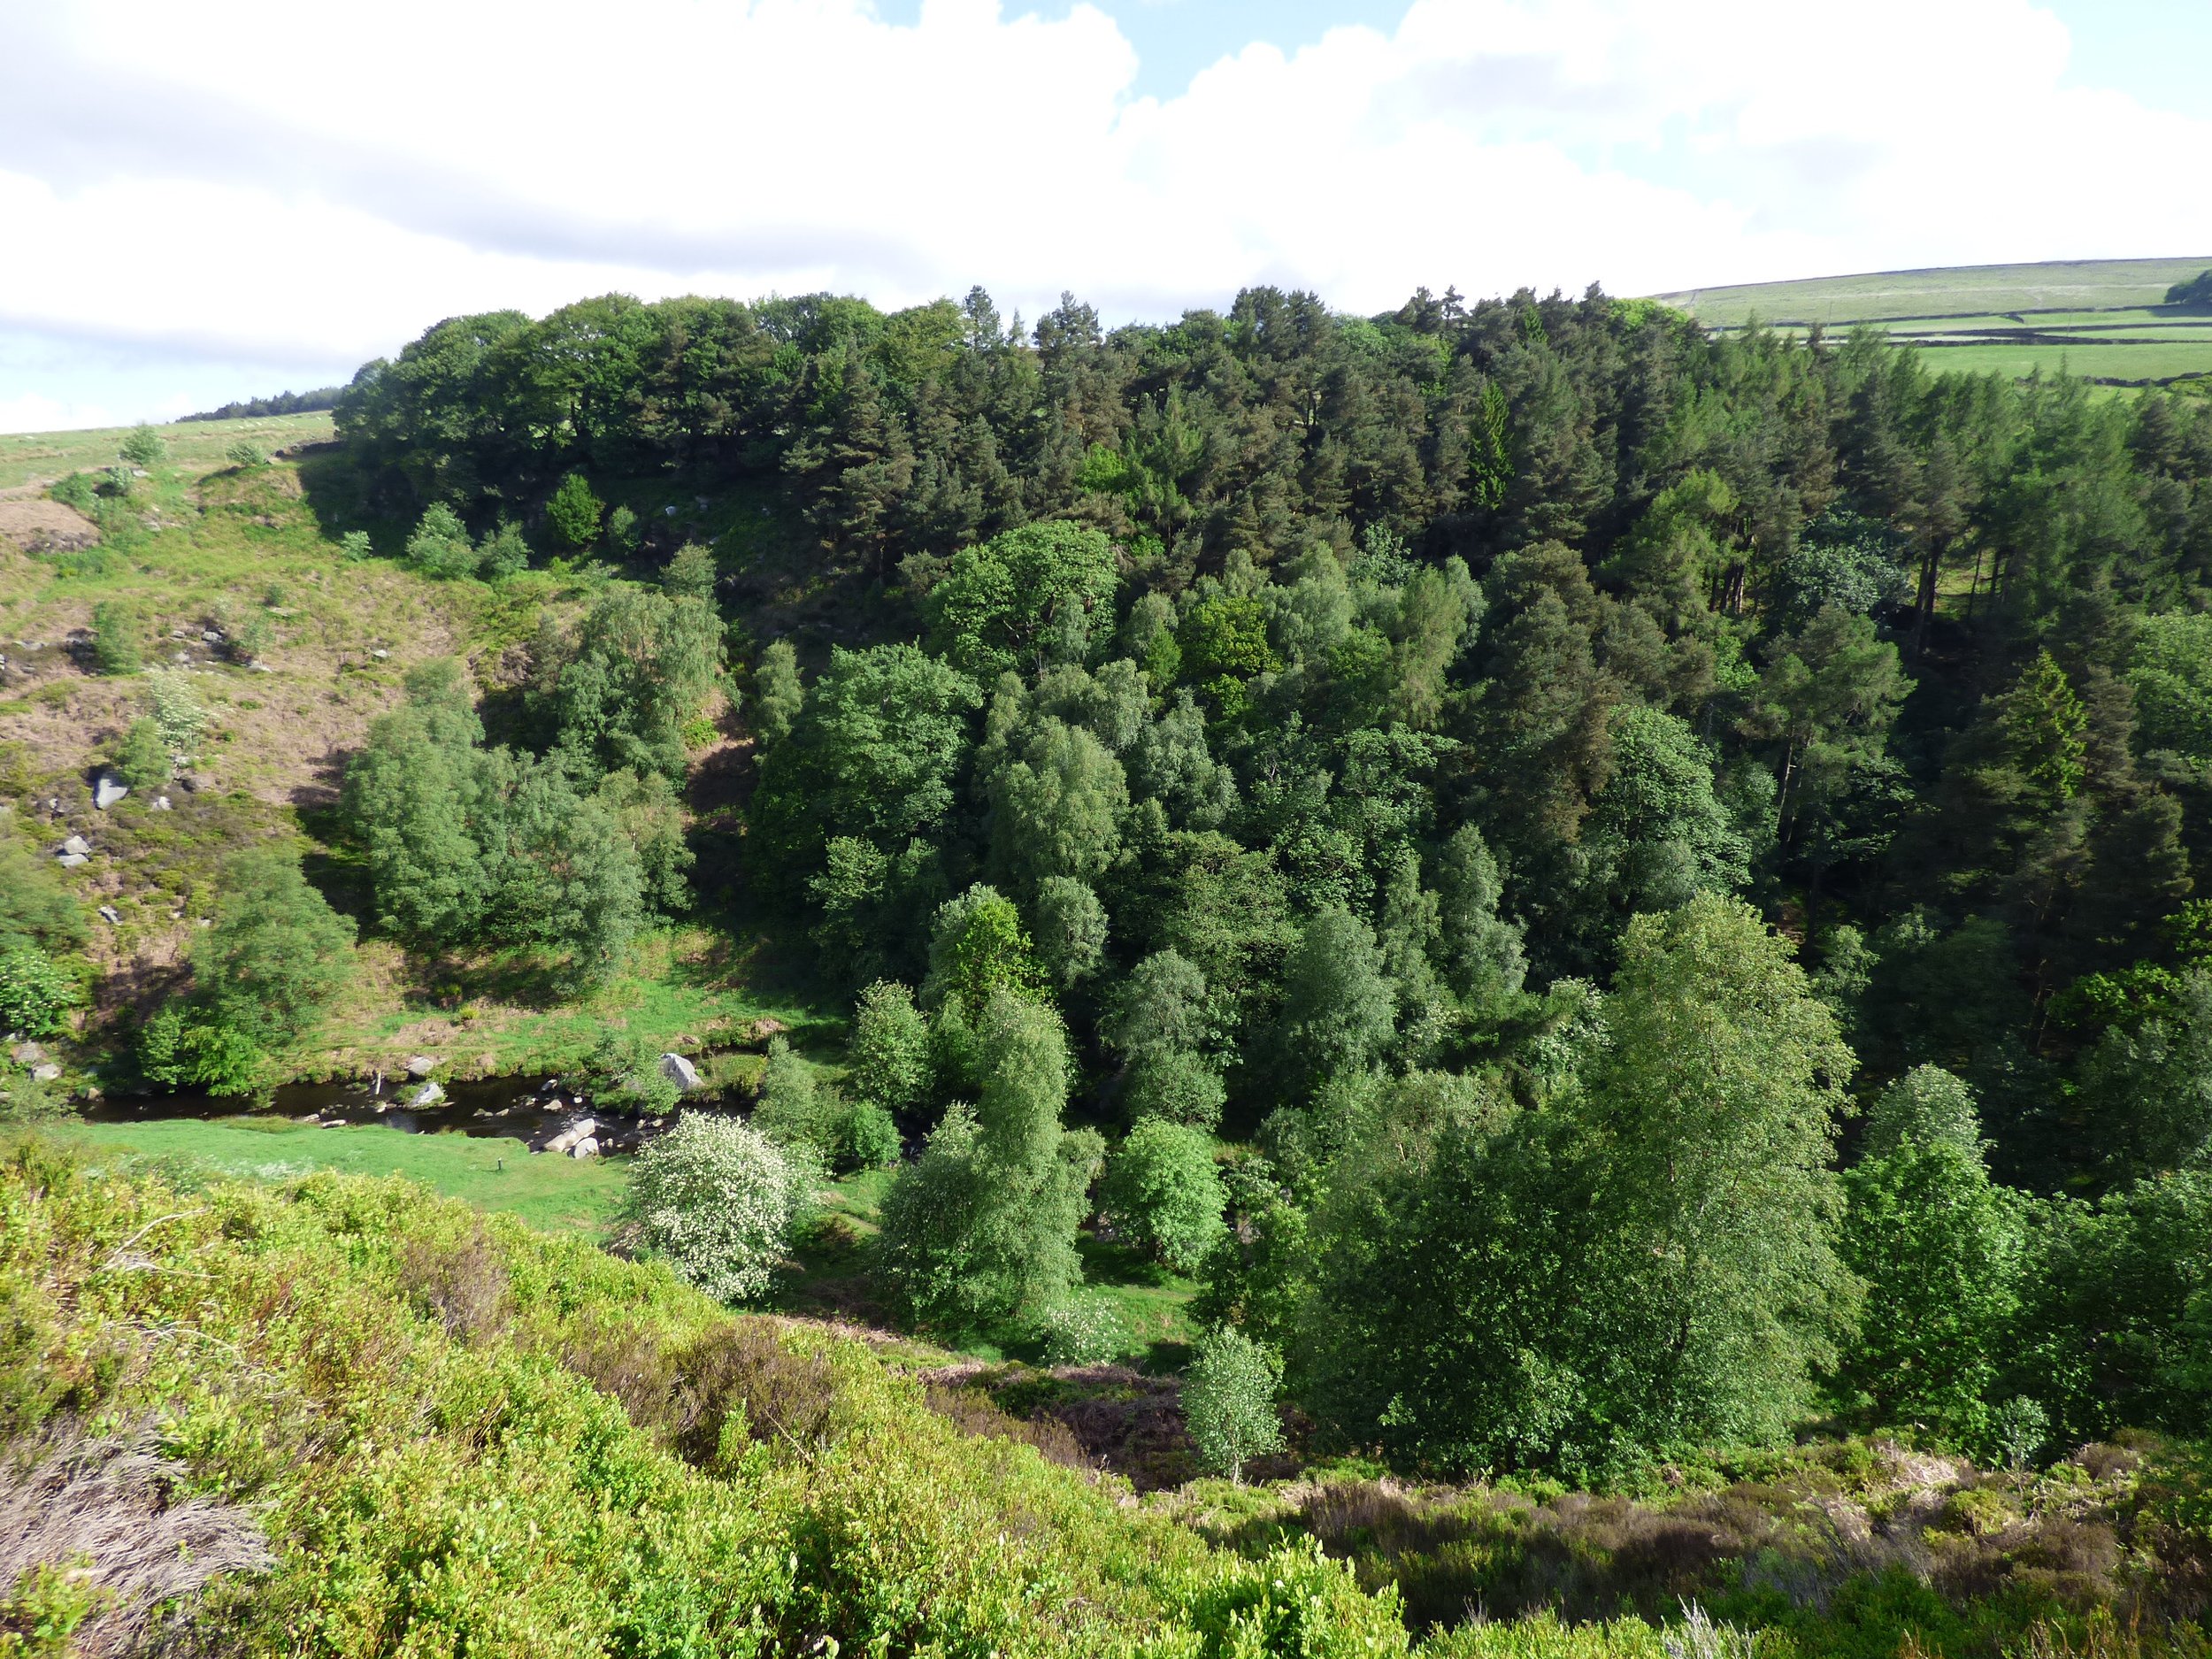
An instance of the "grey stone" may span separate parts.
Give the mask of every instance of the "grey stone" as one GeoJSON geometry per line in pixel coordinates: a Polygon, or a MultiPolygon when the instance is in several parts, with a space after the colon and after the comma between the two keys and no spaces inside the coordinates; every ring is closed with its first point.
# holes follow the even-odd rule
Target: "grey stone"
{"type": "Polygon", "coordinates": [[[664,1076],[675,1082],[687,1093],[703,1087],[703,1080],[695,1065],[686,1056],[672,1052],[663,1054],[659,1059],[659,1067],[664,1076]]]}
{"type": "Polygon", "coordinates": [[[592,1118],[584,1118],[565,1128],[547,1142],[544,1150],[557,1154],[568,1154],[579,1144],[593,1139],[598,1126],[592,1118]]]}
{"type": "Polygon", "coordinates": [[[426,1078],[441,1064],[437,1056],[418,1054],[408,1057],[405,1063],[405,1068],[410,1077],[419,1079],[426,1078]]]}
{"type": "Polygon", "coordinates": [[[59,852],[64,855],[88,856],[92,849],[89,844],[81,836],[73,834],[61,844],[59,852]]]}
{"type": "Polygon", "coordinates": [[[572,1158],[582,1159],[598,1156],[601,1147],[596,1138],[586,1137],[571,1148],[569,1154],[572,1158]]]}
{"type": "Polygon", "coordinates": [[[172,803],[166,794],[156,797],[150,804],[152,810],[165,811],[173,810],[172,803]]]}
{"type": "Polygon", "coordinates": [[[438,1104],[445,1099],[445,1090],[434,1080],[424,1082],[408,1096],[406,1103],[409,1107],[419,1109],[438,1104]]]}
{"type": "Polygon", "coordinates": [[[31,1075],[35,1081],[44,1083],[58,1079],[62,1074],[62,1069],[59,1065],[50,1062],[36,1065],[33,1068],[31,1075]]]}
{"type": "Polygon", "coordinates": [[[96,809],[106,810],[127,796],[130,792],[127,787],[110,774],[102,774],[96,782],[94,802],[96,809]]]}
{"type": "Polygon", "coordinates": [[[210,644],[219,644],[223,642],[224,635],[219,630],[209,629],[203,631],[201,637],[204,642],[210,644]]]}
{"type": "Polygon", "coordinates": [[[75,868],[88,862],[87,855],[65,853],[58,856],[58,862],[63,868],[75,868]]]}
{"type": "Polygon", "coordinates": [[[97,912],[101,918],[111,925],[119,925],[121,919],[119,910],[111,905],[101,905],[97,912]]]}
{"type": "Polygon", "coordinates": [[[34,1041],[25,1041],[13,1046],[10,1051],[12,1058],[20,1064],[29,1065],[43,1062],[47,1056],[42,1045],[34,1041]]]}

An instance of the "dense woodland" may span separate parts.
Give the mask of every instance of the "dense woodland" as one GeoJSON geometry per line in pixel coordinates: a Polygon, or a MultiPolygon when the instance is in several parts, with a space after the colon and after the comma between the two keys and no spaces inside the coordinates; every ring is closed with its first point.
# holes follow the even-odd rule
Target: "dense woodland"
{"type": "MultiPolygon", "coordinates": [[[[1370,319],[1269,289],[1168,325],[1109,328],[1071,297],[1030,327],[973,295],[887,316],[856,299],[588,301],[535,321],[513,311],[448,320],[356,377],[336,416],[365,504],[414,528],[406,556],[432,574],[488,579],[556,551],[665,566],[568,630],[545,629],[494,743],[458,670],[428,670],[373,731],[346,785],[381,929],[424,943],[543,946],[589,982],[651,912],[734,887],[855,1013],[841,1094],[776,1055],[756,1126],[834,1166],[899,1156],[875,1271],[918,1328],[1080,1319],[1077,1228],[1094,1218],[1202,1279],[1202,1313],[1333,1440],[1414,1470],[1616,1478],[1683,1446],[1770,1441],[1811,1420],[1904,1428],[1985,1455],[2069,1446],[2132,1426],[2202,1435],[2212,1414],[2212,905],[2193,896],[2212,833],[2212,404],[1943,374],[1875,338],[1710,337],[1682,314],[1592,292],[1579,298],[1431,296],[1370,319]],[[718,578],[728,550],[673,546],[620,502],[627,480],[674,479],[800,529],[808,580],[876,592],[838,625],[779,636],[718,578]],[[687,743],[718,684],[736,695],[753,756],[742,838],[683,841],[687,743]]],[[[170,1079],[219,1075],[229,1018],[208,989],[158,1036],[170,1079]]]]}

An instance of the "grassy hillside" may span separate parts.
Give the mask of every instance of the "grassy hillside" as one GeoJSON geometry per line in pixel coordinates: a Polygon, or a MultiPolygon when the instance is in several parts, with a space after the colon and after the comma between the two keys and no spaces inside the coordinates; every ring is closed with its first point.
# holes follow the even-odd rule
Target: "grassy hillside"
{"type": "Polygon", "coordinates": [[[1722,330],[1739,328],[1753,319],[1794,334],[1816,324],[1834,334],[1866,323],[1929,350],[1933,368],[2019,376],[2059,369],[2115,384],[2160,383],[2212,373],[2212,319],[2200,308],[2167,307],[2162,302],[2169,288],[2212,266],[2212,257],[1939,268],[1701,288],[1656,296],[1722,330]]]}
{"type": "MultiPolygon", "coordinates": [[[[122,500],[98,500],[96,523],[43,494],[55,476],[112,465],[121,432],[53,434],[0,440],[0,795],[16,803],[9,828],[37,849],[82,834],[95,854],[67,877],[88,911],[108,905],[119,919],[96,925],[88,955],[103,976],[88,1038],[112,1032],[178,982],[184,949],[213,900],[215,871],[242,843],[297,839],[333,897],[358,910],[366,896],[349,874],[334,812],[343,760],[420,661],[459,656],[488,694],[512,690],[515,655],[545,616],[572,618],[619,577],[601,564],[529,571],[500,585],[434,582],[388,559],[347,560],[340,549],[343,457],[311,449],[240,469],[224,453],[242,435],[272,450],[328,438],[329,416],[309,415],[160,427],[169,455],[122,500]],[[140,791],[104,813],[91,800],[96,772],[150,703],[143,674],[100,675],[91,652],[93,616],[102,604],[128,610],[149,666],[182,668],[211,722],[191,788],[171,787],[165,810],[140,791]],[[266,627],[268,648],[248,664],[205,636],[266,627]],[[19,525],[4,516],[12,507],[40,515],[19,525]]],[[[437,1054],[460,1076],[573,1066],[612,1024],[688,1052],[745,1042],[764,1018],[805,1032],[817,1016],[781,990],[751,934],[718,924],[673,927],[644,941],[626,975],[580,1004],[562,997],[526,957],[454,954],[414,957],[386,940],[365,941],[358,985],[311,1047],[288,1062],[294,1076],[364,1075],[419,1051],[437,1054]]]]}
{"type": "Polygon", "coordinates": [[[977,1438],[926,1408],[924,1390],[853,1342],[720,1311],[665,1274],[478,1216],[408,1185],[320,1176],[286,1188],[100,1181],[34,1148],[0,1171],[0,1295],[11,1310],[0,1370],[0,1434],[50,1513],[0,1614],[12,1654],[112,1650],[149,1632],[165,1652],[216,1637],[224,1653],[524,1655],[832,1654],[1228,1655],[1385,1654],[1407,1647],[1393,1601],[1363,1595],[1347,1571],[1295,1547],[1248,1560],[1121,1502],[1115,1485],[1047,1463],[1000,1417],[1001,1438],[977,1438]]]}

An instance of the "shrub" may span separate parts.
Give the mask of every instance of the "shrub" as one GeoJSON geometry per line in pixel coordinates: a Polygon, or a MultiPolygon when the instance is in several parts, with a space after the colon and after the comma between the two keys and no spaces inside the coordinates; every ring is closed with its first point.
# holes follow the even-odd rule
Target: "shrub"
{"type": "Polygon", "coordinates": [[[1116,1228],[1176,1271],[1194,1271],[1224,1231],[1225,1194],[1215,1164],[1211,1140],[1201,1130],[1156,1117],[1141,1120],[1108,1156],[1100,1209],[1116,1228]]]}
{"type": "Polygon", "coordinates": [[[766,1287],[773,1264],[785,1252],[795,1226],[809,1207],[813,1175],[807,1164],[743,1124],[724,1118],[687,1112],[670,1131],[649,1141],[632,1166],[629,1206],[641,1241],[662,1256],[690,1283],[722,1301],[733,1302],[757,1295],[766,1287]]]}
{"type": "Polygon", "coordinates": [[[712,598],[719,572],[712,549],[695,542],[687,542],[673,555],[662,574],[663,588],[672,595],[705,599],[712,598]]]}
{"type": "Polygon", "coordinates": [[[1128,1347],[1128,1334],[1114,1309],[1102,1296],[1086,1295],[1071,1298],[1048,1312],[1040,1324],[1045,1363],[1052,1366],[1085,1366],[1106,1363],[1118,1357],[1128,1347]]]}
{"type": "Polygon", "coordinates": [[[357,529],[343,533],[339,544],[342,556],[349,560],[358,561],[368,559],[374,554],[370,534],[365,531],[357,529]]]}
{"type": "Polygon", "coordinates": [[[199,1087],[220,1096],[259,1096],[270,1087],[271,1059],[249,1035],[226,1025],[209,1010],[183,1000],[171,1000],[149,1020],[140,1037],[140,1064],[147,1079],[171,1087],[199,1087]]]}
{"type": "Polygon", "coordinates": [[[893,981],[878,981],[863,991],[856,1005],[848,1077],[861,1099],[893,1113],[911,1110],[921,1100],[931,1074],[929,1033],[907,987],[893,981]]]}
{"type": "Polygon", "coordinates": [[[182,671],[171,669],[149,670],[146,678],[153,705],[153,717],[164,743],[175,763],[188,765],[196,756],[209,718],[182,671]]]}
{"type": "Polygon", "coordinates": [[[32,1038],[51,1035],[64,1029],[69,1012],[84,1000],[80,984],[39,947],[19,940],[0,944],[0,1028],[32,1038]]]}
{"type": "Polygon", "coordinates": [[[133,608],[118,601],[106,601],[96,605],[93,613],[93,653],[96,668],[102,675],[117,676],[138,673],[143,665],[142,619],[133,608]]]}
{"type": "Polygon", "coordinates": [[[572,472],[564,476],[546,505],[547,524],[557,541],[563,547],[580,551],[591,548],[599,538],[603,505],[580,474],[572,472]]]}
{"type": "Polygon", "coordinates": [[[135,467],[152,468],[165,459],[165,445],[160,435],[150,424],[142,422],[127,434],[119,447],[120,457],[135,467]]]}
{"type": "Polygon", "coordinates": [[[478,549],[478,571],[487,580],[499,580],[517,573],[527,568],[530,550],[519,529],[511,521],[502,520],[494,531],[486,535],[478,549]]]}
{"type": "Polygon", "coordinates": [[[130,467],[120,465],[105,469],[101,477],[100,493],[119,501],[128,499],[135,487],[134,472],[130,467]]]}
{"type": "Polygon", "coordinates": [[[682,1087],[661,1069],[659,1047],[640,1035],[610,1029],[603,1033],[588,1069],[592,1098],[611,1107],[649,1115],[660,1115],[672,1110],[682,1098],[682,1087]]]}
{"type": "Polygon", "coordinates": [[[896,1122],[889,1112],[873,1101],[853,1102],[845,1115],[840,1156],[843,1166],[855,1169],[877,1168],[897,1163],[903,1148],[896,1122]]]}
{"type": "Polygon", "coordinates": [[[252,441],[242,438],[230,445],[225,452],[226,457],[234,467],[243,470],[258,468],[267,464],[267,455],[262,448],[252,441]]]}
{"type": "Polygon", "coordinates": [[[155,789],[169,781],[173,772],[171,757],[157,720],[142,717],[131,724],[115,754],[113,764],[117,776],[127,787],[142,791],[155,789]]]}
{"type": "Polygon", "coordinates": [[[50,498],[82,513],[90,514],[96,506],[99,480],[94,474],[76,471],[54,484],[48,492],[50,498]]]}
{"type": "Polygon", "coordinates": [[[1279,1448],[1283,1439],[1274,1401],[1281,1371],[1272,1353],[1231,1327],[1218,1327],[1202,1337],[1181,1392],[1186,1425],[1203,1463],[1210,1469],[1240,1481],[1246,1462],[1279,1448]]]}
{"type": "Polygon", "coordinates": [[[475,574],[480,557],[457,514],[444,503],[434,503],[425,512],[406,545],[407,558],[425,574],[445,580],[475,574]]]}
{"type": "Polygon", "coordinates": [[[618,504],[611,509],[606,522],[606,538],[610,545],[626,559],[639,551],[642,540],[641,527],[638,516],[626,504],[618,504]]]}

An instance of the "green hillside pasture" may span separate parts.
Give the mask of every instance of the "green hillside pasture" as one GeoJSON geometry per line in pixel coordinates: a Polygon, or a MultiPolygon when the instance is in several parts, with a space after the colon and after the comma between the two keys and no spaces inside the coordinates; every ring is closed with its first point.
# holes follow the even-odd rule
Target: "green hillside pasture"
{"type": "Polygon", "coordinates": [[[2212,373],[2212,337],[2194,342],[2145,340],[2085,345],[1999,342],[1952,345],[1924,344],[1923,360],[1926,368],[1941,373],[1998,373],[2021,379],[2039,371],[2047,375],[2062,372],[2090,380],[2138,384],[2154,383],[2212,373]]]}
{"type": "MultiPolygon", "coordinates": [[[[204,474],[227,465],[226,451],[241,440],[250,441],[267,452],[330,440],[334,435],[333,417],[327,411],[288,416],[249,418],[221,421],[172,423],[156,427],[167,447],[169,465],[191,474],[204,474]]],[[[0,489],[58,479],[72,472],[101,470],[117,464],[119,443],[133,428],[127,426],[0,436],[0,489]]]]}
{"type": "Polygon", "coordinates": [[[2068,312],[2159,305],[2169,288],[2212,267],[2212,254],[2204,257],[1947,267],[1697,288],[1655,296],[1715,326],[1740,326],[1755,315],[1774,322],[1819,323],[1832,326],[1858,321],[1924,319],[1944,315],[1978,319],[2023,310],[2068,312]]]}
{"type": "Polygon", "coordinates": [[[73,1122],[54,1127],[53,1137],[78,1147],[90,1164],[203,1170],[232,1178],[280,1183],[322,1169],[353,1175],[403,1176],[483,1211],[511,1214],[544,1232],[602,1239],[612,1224],[626,1186],[626,1159],[582,1159],[531,1154],[526,1143],[512,1138],[407,1133],[380,1125],[325,1128],[268,1116],[212,1120],[177,1118],[130,1123],[73,1122]]]}

